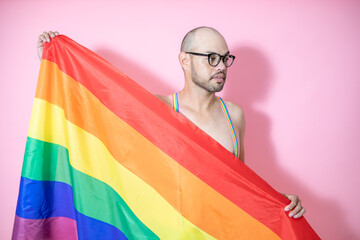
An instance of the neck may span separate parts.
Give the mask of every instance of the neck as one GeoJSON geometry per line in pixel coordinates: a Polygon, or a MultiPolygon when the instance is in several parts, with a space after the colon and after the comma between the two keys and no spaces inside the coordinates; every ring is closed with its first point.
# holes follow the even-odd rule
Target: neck
{"type": "Polygon", "coordinates": [[[184,88],[184,89],[179,92],[179,98],[182,106],[185,106],[190,108],[193,110],[198,112],[209,111],[216,101],[216,99],[215,92],[209,92],[202,88],[195,85],[196,86],[190,86],[186,84],[184,88]]]}

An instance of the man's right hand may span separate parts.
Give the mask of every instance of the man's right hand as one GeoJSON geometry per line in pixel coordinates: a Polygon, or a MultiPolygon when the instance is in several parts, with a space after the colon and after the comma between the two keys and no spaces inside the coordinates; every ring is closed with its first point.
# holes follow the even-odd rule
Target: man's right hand
{"type": "Polygon", "coordinates": [[[40,60],[41,60],[44,46],[45,41],[46,42],[50,42],[51,40],[51,38],[53,38],[59,35],[59,33],[57,31],[53,32],[52,31],[46,32],[44,31],[43,33],[39,35],[37,42],[37,51],[39,59],[40,60]]]}

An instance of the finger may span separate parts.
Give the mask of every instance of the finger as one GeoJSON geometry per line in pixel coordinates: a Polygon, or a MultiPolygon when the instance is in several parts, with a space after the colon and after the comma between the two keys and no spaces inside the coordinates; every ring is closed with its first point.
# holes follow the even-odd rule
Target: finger
{"type": "Polygon", "coordinates": [[[44,31],[42,35],[45,36],[47,42],[50,42],[50,37],[48,33],[44,31]]]}
{"type": "Polygon", "coordinates": [[[298,218],[302,217],[305,213],[306,212],[305,208],[302,208],[300,212],[295,215],[294,218],[298,218]]]}
{"type": "Polygon", "coordinates": [[[301,211],[302,209],[302,205],[301,207],[300,200],[298,205],[297,203],[297,206],[289,213],[289,217],[291,217],[295,215],[301,211]]]}
{"type": "Polygon", "coordinates": [[[285,207],[285,211],[287,211],[291,210],[297,205],[299,200],[297,196],[293,195],[289,195],[288,197],[291,201],[290,204],[285,207]]]}
{"type": "Polygon", "coordinates": [[[37,46],[40,47],[44,46],[44,43],[47,42],[45,37],[43,35],[39,35],[38,39],[37,46]]]}
{"type": "Polygon", "coordinates": [[[46,39],[41,33],[38,37],[38,41],[37,42],[39,43],[46,42],[46,39]]]}
{"type": "Polygon", "coordinates": [[[51,38],[53,38],[59,35],[59,33],[58,32],[54,32],[50,31],[48,32],[51,38]]]}
{"type": "Polygon", "coordinates": [[[48,32],[51,38],[55,37],[55,36],[54,32],[50,31],[48,32]]]}

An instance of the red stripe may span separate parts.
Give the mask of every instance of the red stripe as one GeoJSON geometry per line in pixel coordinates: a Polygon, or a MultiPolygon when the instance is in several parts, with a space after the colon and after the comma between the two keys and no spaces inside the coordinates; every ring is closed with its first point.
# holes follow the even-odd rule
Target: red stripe
{"type": "Polygon", "coordinates": [[[310,238],[314,239],[315,234],[304,218],[296,219],[288,219],[283,209],[288,204],[289,200],[282,196],[231,153],[184,117],[178,114],[170,108],[107,62],[92,52],[64,36],[60,36],[52,40],[50,44],[46,43],[43,58],[56,63],[62,71],[82,84],[115,114],[152,142],[159,148],[213,188],[219,192],[235,204],[277,233],[281,237],[285,239],[293,237],[294,232],[304,231],[304,227],[308,229],[307,233],[310,238]],[[83,62],[88,63],[85,67],[70,60],[75,56],[79,63],[83,62]],[[57,51],[47,51],[48,48],[55,48],[57,51]],[[282,226],[278,221],[282,221],[287,227],[282,226]],[[102,67],[108,71],[101,71],[102,67]],[[293,225],[291,230],[289,224],[293,225]],[[113,80],[118,79],[119,83],[113,80]],[[278,213],[273,216],[274,212],[278,213]]]}

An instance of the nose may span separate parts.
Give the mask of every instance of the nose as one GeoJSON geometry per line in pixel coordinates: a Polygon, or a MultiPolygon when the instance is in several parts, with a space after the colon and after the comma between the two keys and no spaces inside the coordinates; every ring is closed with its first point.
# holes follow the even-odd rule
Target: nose
{"type": "Polygon", "coordinates": [[[223,60],[225,59],[222,57],[219,63],[216,67],[217,70],[219,71],[223,71],[227,69],[227,68],[224,63],[223,60]]]}

